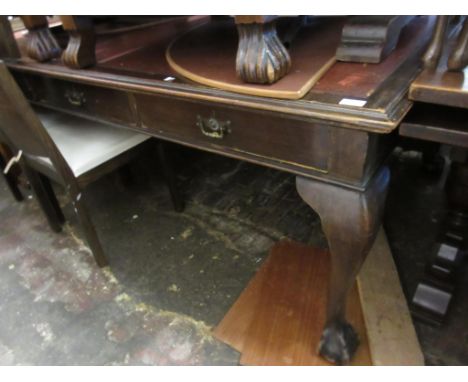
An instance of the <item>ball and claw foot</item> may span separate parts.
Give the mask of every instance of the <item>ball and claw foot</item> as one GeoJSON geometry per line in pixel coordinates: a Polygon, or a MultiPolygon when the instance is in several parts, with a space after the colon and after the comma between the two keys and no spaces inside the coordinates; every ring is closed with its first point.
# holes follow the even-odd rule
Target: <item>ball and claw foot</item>
{"type": "Polygon", "coordinates": [[[322,334],[319,346],[319,354],[330,362],[341,365],[350,361],[357,349],[359,344],[359,337],[351,325],[346,322],[340,322],[342,323],[328,325],[322,334]]]}

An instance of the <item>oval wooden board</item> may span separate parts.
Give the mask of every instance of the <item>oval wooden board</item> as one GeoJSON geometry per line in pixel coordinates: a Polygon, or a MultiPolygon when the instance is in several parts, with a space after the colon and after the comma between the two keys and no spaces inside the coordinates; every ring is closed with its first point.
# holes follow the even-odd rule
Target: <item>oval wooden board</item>
{"type": "Polygon", "coordinates": [[[236,75],[235,64],[238,40],[236,27],[233,21],[226,20],[213,21],[192,30],[174,40],[167,49],[166,58],[170,66],[179,74],[195,82],[208,86],[244,94],[285,99],[301,99],[320,78],[335,62],[335,53],[341,37],[341,32],[344,21],[342,17],[316,19],[311,25],[302,27],[293,41],[289,50],[292,62],[291,70],[287,75],[275,83],[267,85],[245,83],[236,75]]]}

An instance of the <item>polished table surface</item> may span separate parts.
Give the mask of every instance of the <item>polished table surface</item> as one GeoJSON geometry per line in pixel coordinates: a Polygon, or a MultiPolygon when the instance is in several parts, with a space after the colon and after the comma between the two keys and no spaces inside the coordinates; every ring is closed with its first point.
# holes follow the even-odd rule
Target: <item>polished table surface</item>
{"type": "Polygon", "coordinates": [[[411,85],[409,97],[415,101],[425,102],[457,107],[468,107],[468,68],[465,68],[463,71],[449,72],[440,67],[436,71],[424,70],[411,85]]]}
{"type": "Polygon", "coordinates": [[[441,58],[436,69],[432,70],[427,69],[421,72],[419,76],[411,83],[409,94],[409,98],[414,101],[464,108],[468,108],[468,66],[460,71],[447,71],[447,61],[456,39],[452,37],[444,46],[441,58]]]}
{"type": "Polygon", "coordinates": [[[415,105],[399,129],[400,135],[459,147],[468,148],[468,67],[461,71],[447,71],[447,60],[456,38],[447,40],[438,65],[434,70],[427,69],[423,70],[411,84],[409,92],[409,98],[414,101],[415,105]]]}

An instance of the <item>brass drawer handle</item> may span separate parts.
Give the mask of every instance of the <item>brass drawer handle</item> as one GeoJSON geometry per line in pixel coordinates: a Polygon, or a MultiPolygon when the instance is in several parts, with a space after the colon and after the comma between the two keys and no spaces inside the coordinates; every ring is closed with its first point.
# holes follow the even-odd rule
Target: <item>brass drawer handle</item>
{"type": "Polygon", "coordinates": [[[76,90],[77,89],[66,90],[65,96],[69,103],[74,106],[80,107],[84,105],[86,101],[86,100],[83,93],[76,90]]]}
{"type": "Polygon", "coordinates": [[[215,117],[214,112],[210,118],[204,118],[197,114],[197,120],[196,124],[200,129],[203,135],[207,136],[211,138],[220,139],[224,138],[225,135],[231,132],[230,126],[231,122],[229,120],[225,121],[218,121],[215,117]]]}

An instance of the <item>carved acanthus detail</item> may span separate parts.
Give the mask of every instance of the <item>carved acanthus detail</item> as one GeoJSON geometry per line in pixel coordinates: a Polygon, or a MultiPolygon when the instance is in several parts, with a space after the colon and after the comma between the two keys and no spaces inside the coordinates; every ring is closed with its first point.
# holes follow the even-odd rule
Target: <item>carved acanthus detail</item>
{"type": "Polygon", "coordinates": [[[77,69],[93,66],[96,62],[95,49],[95,36],[92,18],[88,16],[61,16],[63,27],[69,34],[69,41],[67,47],[62,56],[62,61],[66,66],[77,69]]]}
{"type": "Polygon", "coordinates": [[[239,42],[236,60],[236,70],[238,75],[246,82],[264,84],[270,84],[275,82],[287,74],[291,66],[291,60],[288,52],[278,37],[274,21],[267,23],[253,23],[237,24],[239,38],[239,42]]]}
{"type": "Polygon", "coordinates": [[[50,30],[45,16],[22,16],[22,19],[25,25],[28,30],[26,51],[28,56],[29,57],[40,62],[43,62],[60,56],[61,50],[55,38],[52,34],[50,30]]]}

